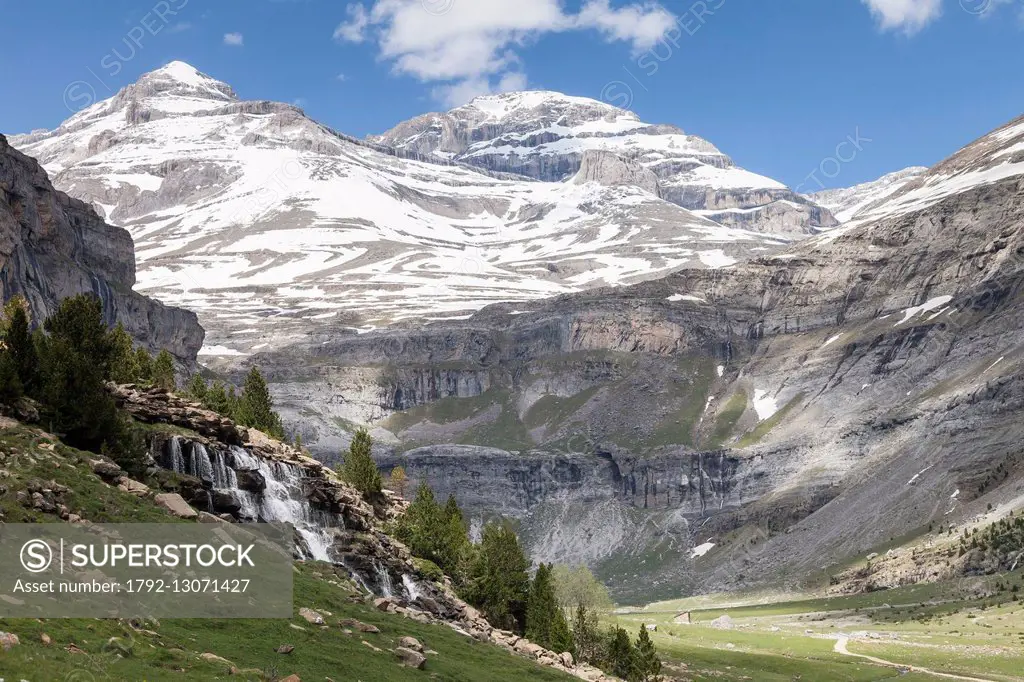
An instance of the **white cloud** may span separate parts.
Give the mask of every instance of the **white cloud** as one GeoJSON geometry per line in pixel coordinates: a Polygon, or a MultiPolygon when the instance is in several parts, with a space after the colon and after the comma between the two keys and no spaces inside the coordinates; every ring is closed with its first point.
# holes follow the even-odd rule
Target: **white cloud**
{"type": "Polygon", "coordinates": [[[188,22],[179,22],[169,26],[168,31],[170,33],[179,33],[191,30],[194,26],[188,22]]]}
{"type": "Polygon", "coordinates": [[[336,76],[336,80],[340,82],[344,82],[348,80],[348,76],[344,73],[340,73],[336,76]]]}
{"type": "Polygon", "coordinates": [[[862,0],[869,8],[883,30],[901,30],[908,34],[916,33],[941,15],[942,11],[942,0],[862,0]]]}
{"type": "Polygon", "coordinates": [[[360,4],[348,5],[346,12],[349,18],[335,29],[334,39],[357,43],[365,41],[365,34],[370,22],[369,17],[364,6],[360,4]]]}
{"type": "Polygon", "coordinates": [[[223,39],[223,44],[230,46],[243,46],[244,42],[243,34],[234,32],[224,34],[223,39]]]}
{"type": "Polygon", "coordinates": [[[369,9],[358,3],[347,7],[348,19],[333,32],[336,39],[349,42],[375,41],[381,58],[391,62],[396,73],[411,75],[425,82],[443,82],[434,89],[435,96],[447,103],[462,103],[476,94],[506,90],[524,86],[526,82],[516,50],[548,33],[590,30],[597,31],[609,41],[629,43],[634,52],[644,51],[654,45],[674,23],[675,17],[660,5],[650,0],[627,0],[619,7],[613,8],[609,0],[586,0],[577,15],[563,9],[564,0],[433,0],[426,6],[422,0],[374,0],[369,9]]]}
{"type": "Polygon", "coordinates": [[[464,79],[453,83],[439,86],[432,89],[433,98],[450,108],[452,108],[465,104],[477,96],[496,93],[524,90],[527,86],[527,76],[520,72],[509,72],[502,75],[496,82],[490,80],[485,77],[464,79]]]}

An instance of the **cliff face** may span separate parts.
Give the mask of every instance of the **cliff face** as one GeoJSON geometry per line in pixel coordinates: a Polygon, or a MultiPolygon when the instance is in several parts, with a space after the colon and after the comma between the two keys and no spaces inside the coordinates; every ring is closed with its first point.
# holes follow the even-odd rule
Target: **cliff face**
{"type": "Polygon", "coordinates": [[[31,306],[34,319],[42,320],[55,310],[61,298],[90,291],[102,299],[108,323],[120,321],[139,342],[153,350],[166,348],[185,364],[193,364],[204,334],[194,313],[167,306],[132,291],[135,281],[135,262],[133,242],[127,231],[107,224],[86,204],[53,189],[46,174],[36,161],[10,147],[5,138],[0,134],[0,299],[5,300],[16,294],[25,295],[31,306]]]}
{"type": "MultiPolygon", "coordinates": [[[[374,386],[338,408],[357,421],[364,414],[395,452],[380,451],[383,467],[399,464],[472,508],[478,521],[496,512],[519,518],[534,557],[592,564],[625,597],[639,574],[666,597],[688,587],[707,589],[809,575],[934,522],[960,522],[986,506],[1012,503],[1024,478],[1019,458],[1024,402],[1024,349],[1018,332],[1024,322],[1024,167],[1017,145],[1024,140],[1024,122],[1015,122],[978,141],[889,198],[880,217],[802,242],[785,252],[713,272],[688,271],[626,288],[597,290],[528,304],[490,306],[468,320],[437,323],[413,330],[325,339],[315,347],[336,387],[352,380],[374,386]],[[447,394],[414,389],[421,368],[443,371],[447,394]],[[400,391],[411,399],[398,414],[390,397],[400,391]],[[690,560],[690,547],[709,545],[714,548],[690,560]]],[[[274,382],[284,396],[308,385],[295,375],[274,382]]],[[[325,415],[296,415],[295,420],[316,431],[325,415]]],[[[270,366],[286,366],[284,355],[264,357],[270,366]]]]}

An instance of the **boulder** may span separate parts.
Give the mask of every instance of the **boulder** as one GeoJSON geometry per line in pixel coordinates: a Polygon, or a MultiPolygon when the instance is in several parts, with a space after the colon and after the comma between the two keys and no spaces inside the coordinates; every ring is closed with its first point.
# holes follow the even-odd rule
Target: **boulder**
{"type": "Polygon", "coordinates": [[[303,607],[299,609],[299,616],[306,620],[308,623],[316,625],[324,625],[325,623],[323,616],[317,612],[307,608],[303,607]]]}
{"type": "Polygon", "coordinates": [[[20,644],[20,640],[16,634],[0,631],[0,649],[7,651],[20,644]]]}
{"type": "Polygon", "coordinates": [[[196,519],[199,513],[194,509],[177,493],[163,493],[155,496],[154,501],[157,505],[165,509],[173,515],[179,518],[186,519],[196,519]]]}
{"type": "Polygon", "coordinates": [[[115,463],[109,459],[101,458],[89,460],[89,464],[93,472],[105,480],[111,482],[116,482],[126,473],[115,463]]]}
{"type": "Polygon", "coordinates": [[[266,488],[266,480],[261,472],[252,470],[240,470],[236,472],[238,488],[255,493],[262,493],[266,488]]]}
{"type": "Polygon", "coordinates": [[[212,663],[222,664],[230,668],[234,665],[226,659],[210,652],[204,652],[198,657],[202,660],[212,663]]]}
{"type": "Polygon", "coordinates": [[[225,519],[210,513],[201,510],[198,514],[198,523],[226,523],[225,519]]]}
{"type": "Polygon", "coordinates": [[[118,486],[120,490],[136,497],[143,498],[149,496],[151,492],[150,488],[145,484],[130,478],[126,476],[122,476],[119,481],[118,486]]]}
{"type": "Polygon", "coordinates": [[[395,654],[403,666],[418,669],[422,669],[426,663],[426,658],[422,653],[400,646],[395,649],[395,654]]]}
{"type": "Polygon", "coordinates": [[[294,650],[296,646],[288,644],[283,644],[276,648],[275,652],[279,654],[286,655],[291,654],[294,650]]]}
{"type": "Polygon", "coordinates": [[[280,679],[278,682],[301,682],[300,677],[296,674],[292,674],[280,679]]]}
{"type": "Polygon", "coordinates": [[[403,636],[398,641],[399,647],[410,649],[419,652],[423,652],[424,647],[416,638],[409,636],[403,636]]]}

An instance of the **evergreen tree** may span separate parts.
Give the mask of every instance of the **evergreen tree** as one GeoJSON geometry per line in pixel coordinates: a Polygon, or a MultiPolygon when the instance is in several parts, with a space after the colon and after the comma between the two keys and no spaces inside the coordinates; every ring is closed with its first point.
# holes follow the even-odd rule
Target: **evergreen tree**
{"type": "Polygon", "coordinates": [[[167,350],[163,349],[158,354],[153,364],[152,375],[152,381],[155,386],[170,391],[176,390],[175,368],[173,358],[167,350]]]}
{"type": "Polygon", "coordinates": [[[581,602],[576,609],[572,624],[572,631],[574,654],[579,661],[585,662],[595,665],[602,664],[602,657],[598,618],[596,613],[587,609],[581,602]]]}
{"type": "Polygon", "coordinates": [[[633,682],[637,679],[636,660],[636,653],[627,631],[621,627],[615,628],[610,641],[607,657],[607,665],[610,673],[627,681],[633,682]]]}
{"type": "Polygon", "coordinates": [[[25,391],[31,391],[38,378],[38,360],[36,348],[36,342],[30,329],[30,321],[26,302],[13,305],[10,304],[17,299],[24,300],[16,297],[5,306],[5,330],[3,338],[3,344],[9,356],[10,370],[18,377],[18,382],[25,391]]]}
{"type": "Polygon", "coordinates": [[[656,649],[645,625],[641,625],[636,647],[635,658],[637,679],[641,682],[660,682],[661,662],[657,655],[656,649]]]}
{"type": "Polygon", "coordinates": [[[401,497],[405,498],[406,488],[408,483],[408,479],[404,468],[400,466],[396,466],[392,470],[389,477],[389,487],[401,497]]]}
{"type": "Polygon", "coordinates": [[[153,379],[154,362],[151,354],[144,348],[140,347],[136,349],[136,361],[137,381],[141,383],[151,383],[153,379]]]}
{"type": "Polygon", "coordinates": [[[17,366],[9,349],[5,347],[0,347],[0,403],[12,404],[19,400],[24,394],[24,386],[18,374],[17,366]]]}
{"type": "Polygon", "coordinates": [[[48,334],[39,337],[40,374],[39,387],[35,395],[43,405],[43,415],[53,430],[64,435],[69,444],[85,449],[96,449],[122,431],[118,428],[116,406],[104,387],[104,381],[109,374],[112,351],[110,336],[103,320],[100,300],[94,296],[80,295],[63,300],[58,309],[43,325],[48,334]]]}
{"type": "Polygon", "coordinates": [[[112,352],[110,375],[110,380],[119,384],[137,383],[139,374],[137,357],[132,338],[125,329],[120,321],[110,333],[112,352]]]}
{"type": "Polygon", "coordinates": [[[267,384],[258,367],[254,366],[250,370],[245,380],[239,406],[240,421],[244,424],[260,430],[276,438],[280,439],[284,437],[283,429],[279,415],[273,409],[273,404],[267,384]]]}
{"type": "Polygon", "coordinates": [[[222,381],[215,381],[205,392],[203,403],[207,408],[224,416],[231,417],[231,407],[228,395],[222,381]]]}
{"type": "Polygon", "coordinates": [[[490,523],[483,528],[482,540],[471,568],[466,592],[468,601],[483,611],[489,621],[497,627],[522,633],[525,625],[526,608],[530,592],[529,563],[514,531],[505,525],[498,523],[490,523]]]}
{"type": "Polygon", "coordinates": [[[301,452],[303,449],[303,443],[301,433],[296,432],[294,438],[294,447],[301,452]]]}
{"type": "Polygon", "coordinates": [[[571,652],[575,656],[576,652],[573,637],[570,631],[567,620],[564,613],[560,608],[555,608],[551,631],[551,644],[549,648],[556,652],[571,652]]]}
{"type": "Polygon", "coordinates": [[[190,380],[186,390],[186,395],[191,399],[202,404],[206,404],[208,389],[207,383],[200,373],[196,373],[190,380]]]}
{"type": "Polygon", "coordinates": [[[380,496],[382,489],[382,477],[372,457],[372,440],[366,429],[358,429],[354,435],[348,452],[344,458],[342,477],[359,490],[368,501],[372,501],[380,496]]]}
{"type": "Polygon", "coordinates": [[[530,592],[526,615],[526,637],[532,641],[546,648],[550,648],[552,620],[552,606],[554,602],[554,593],[551,585],[550,570],[547,564],[542,563],[536,571],[530,592]]]}
{"type": "Polygon", "coordinates": [[[433,534],[436,538],[433,553],[436,557],[431,559],[451,577],[456,585],[460,585],[464,583],[472,548],[468,535],[468,531],[463,514],[454,496],[450,495],[439,517],[439,526],[433,534]]]}
{"type": "Polygon", "coordinates": [[[407,545],[411,552],[416,556],[437,563],[437,558],[435,550],[435,536],[441,524],[442,512],[435,499],[434,492],[424,480],[418,487],[416,496],[399,522],[397,530],[398,538],[407,545]]]}

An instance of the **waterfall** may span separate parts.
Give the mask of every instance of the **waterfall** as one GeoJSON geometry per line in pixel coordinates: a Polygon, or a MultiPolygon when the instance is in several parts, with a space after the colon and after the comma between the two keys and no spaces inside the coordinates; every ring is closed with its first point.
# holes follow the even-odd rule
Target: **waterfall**
{"type": "Polygon", "coordinates": [[[390,575],[386,568],[378,563],[374,563],[377,579],[377,583],[383,597],[394,597],[395,595],[393,583],[390,575]]]}
{"type": "Polygon", "coordinates": [[[409,602],[415,602],[421,595],[421,591],[412,576],[408,574],[403,574],[402,581],[409,602]]]}
{"type": "MultiPolygon", "coordinates": [[[[216,491],[228,493],[238,506],[235,516],[242,522],[276,522],[292,524],[298,536],[297,552],[303,559],[339,563],[345,567],[359,586],[368,592],[390,597],[403,593],[414,599],[421,594],[411,575],[402,575],[402,587],[397,590],[390,574],[383,564],[375,563],[372,571],[364,575],[348,566],[342,557],[332,558],[334,535],[330,529],[345,526],[340,515],[313,507],[308,500],[306,487],[307,471],[298,465],[260,458],[241,446],[206,445],[180,436],[172,436],[164,442],[162,451],[153,455],[160,465],[177,473],[198,478],[216,491]],[[253,472],[252,479],[258,473],[265,485],[262,492],[255,492],[250,485],[243,483],[248,489],[239,488],[239,472],[253,472]]],[[[211,504],[210,511],[218,511],[211,504]]]]}

